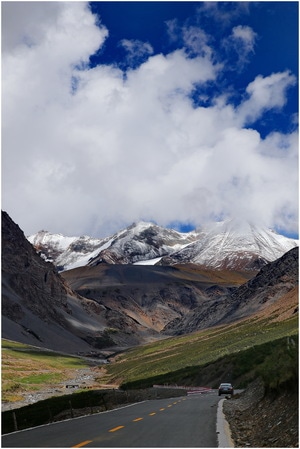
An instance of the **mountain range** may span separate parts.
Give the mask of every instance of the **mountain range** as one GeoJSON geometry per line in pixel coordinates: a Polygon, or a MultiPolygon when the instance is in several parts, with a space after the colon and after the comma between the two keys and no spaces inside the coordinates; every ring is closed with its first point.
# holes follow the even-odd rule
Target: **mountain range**
{"type": "Polygon", "coordinates": [[[29,240],[44,259],[52,262],[57,266],[59,270],[65,270],[75,268],[79,266],[91,265],[99,263],[120,264],[131,264],[146,261],[150,264],[156,263],[156,258],[160,258],[184,247],[197,239],[197,234],[191,233],[186,234],[160,227],[151,223],[140,222],[103,239],[97,239],[86,236],[76,237],[67,237],[60,234],[52,234],[46,231],[41,231],[34,235],[28,237],[29,240]]]}
{"type": "MultiPolygon", "coordinates": [[[[254,255],[248,268],[224,268],[219,262],[216,268],[177,259],[178,253],[205,243],[206,249],[209,235],[219,241],[223,234],[223,246],[219,245],[219,254],[226,254],[229,259],[228,246],[234,230],[222,233],[205,230],[184,234],[164,229],[148,223],[137,224],[107,239],[105,243],[84,237],[78,239],[59,236],[54,237],[44,232],[42,241],[38,242],[37,235],[33,247],[17,224],[6,213],[2,211],[2,337],[68,353],[79,353],[104,357],[122,349],[159,339],[241,319],[290,300],[287,313],[294,313],[297,302],[298,268],[298,247],[295,242],[268,232],[257,234],[252,226],[252,235],[256,234],[256,247],[264,248],[262,253],[254,255]],[[62,261],[61,256],[68,254],[70,264],[78,264],[76,268],[60,271],[48,258],[62,261]],[[268,263],[266,257],[273,257],[279,249],[286,252],[268,263]],[[262,268],[258,270],[253,259],[263,261],[262,268]],[[163,264],[165,257],[172,257],[173,261],[163,264]],[[111,258],[112,254],[121,258],[121,260],[111,258]]],[[[228,225],[216,225],[223,230],[233,228],[228,225]]],[[[250,247],[249,234],[244,239],[250,247]]],[[[239,247],[231,242],[231,248],[239,247]]]]}
{"type": "Polygon", "coordinates": [[[141,222],[133,225],[105,239],[97,239],[86,236],[80,237],[66,237],[60,234],[52,234],[45,231],[41,231],[34,235],[29,236],[28,239],[45,260],[53,262],[61,272],[81,266],[93,266],[101,263],[112,264],[128,264],[171,265],[191,263],[212,269],[256,270],[267,263],[275,260],[294,247],[298,245],[298,241],[280,235],[271,230],[260,228],[252,224],[235,220],[221,221],[188,233],[181,233],[174,230],[163,228],[152,223],[141,222]]]}

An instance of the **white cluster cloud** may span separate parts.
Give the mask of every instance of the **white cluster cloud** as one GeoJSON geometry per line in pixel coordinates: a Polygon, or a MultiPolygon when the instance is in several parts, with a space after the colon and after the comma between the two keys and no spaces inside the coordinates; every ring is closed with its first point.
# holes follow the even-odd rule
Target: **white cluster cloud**
{"type": "Polygon", "coordinates": [[[225,48],[228,52],[234,51],[237,57],[237,61],[235,67],[240,72],[249,61],[249,56],[254,53],[255,44],[257,35],[249,26],[244,26],[240,25],[233,28],[230,36],[224,39],[223,44],[225,48]]]}
{"type": "Polygon", "coordinates": [[[233,28],[232,33],[233,37],[243,42],[243,44],[248,52],[252,52],[253,50],[256,34],[249,26],[242,26],[240,25],[233,28]]]}
{"type": "Polygon", "coordinates": [[[132,40],[127,39],[123,39],[120,44],[124,49],[127,53],[127,60],[129,64],[129,65],[133,65],[138,62],[141,61],[141,58],[145,58],[152,54],[154,52],[152,47],[150,43],[146,42],[146,43],[136,39],[132,40]]]}
{"type": "Polygon", "coordinates": [[[225,28],[231,25],[232,21],[237,18],[242,14],[247,14],[249,11],[249,2],[245,1],[237,2],[231,2],[209,1],[204,2],[200,2],[197,11],[200,20],[203,16],[205,18],[210,17],[222,27],[225,28]]]}
{"type": "Polygon", "coordinates": [[[296,78],[287,71],[280,73],[276,73],[264,78],[260,75],[255,78],[255,80],[248,85],[246,91],[249,97],[242,103],[238,109],[241,119],[247,124],[252,123],[259,118],[266,111],[272,109],[276,109],[280,110],[286,103],[286,92],[288,88],[296,84],[296,78]]]}
{"type": "MultiPolygon", "coordinates": [[[[29,3],[20,16],[20,3],[7,2],[4,7],[4,50],[2,60],[2,97],[3,104],[2,127],[2,206],[28,235],[42,228],[70,235],[86,234],[104,236],[135,220],[154,220],[163,225],[176,221],[191,222],[199,226],[206,220],[223,216],[238,216],[273,227],[278,226],[292,232],[297,230],[298,181],[297,164],[297,136],[295,132],[285,136],[275,132],[263,139],[251,126],[266,110],[283,107],[287,90],[296,80],[288,71],[264,77],[259,76],[248,85],[244,99],[237,107],[229,103],[225,96],[213,99],[208,107],[194,106],[191,97],[195,86],[215,81],[222,66],[213,63],[205,35],[192,29],[185,37],[190,45],[201,46],[198,56],[190,57],[184,47],[166,55],[153,53],[151,45],[138,42],[122,41],[132,56],[135,50],[149,56],[140,66],[125,73],[117,66],[101,64],[91,69],[88,65],[89,56],[96,52],[108,36],[108,29],[98,23],[86,5],[80,2],[29,3]]],[[[235,31],[244,41],[251,38],[251,31],[239,29],[235,31]]]]}
{"type": "Polygon", "coordinates": [[[170,42],[175,43],[182,42],[187,52],[193,55],[198,55],[207,56],[211,57],[213,54],[213,50],[210,45],[210,38],[205,31],[198,26],[192,25],[188,25],[181,26],[177,19],[173,19],[166,22],[167,33],[169,38],[170,42]]]}

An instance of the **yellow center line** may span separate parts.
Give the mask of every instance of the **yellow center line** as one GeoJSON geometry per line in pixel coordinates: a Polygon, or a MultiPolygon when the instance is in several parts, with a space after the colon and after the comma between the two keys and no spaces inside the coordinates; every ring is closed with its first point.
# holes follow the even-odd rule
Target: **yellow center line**
{"type": "Polygon", "coordinates": [[[125,427],[123,426],[117,426],[117,427],[110,429],[109,432],[114,432],[123,428],[125,427]]]}
{"type": "Polygon", "coordinates": [[[83,442],[82,442],[74,446],[71,447],[75,448],[79,448],[84,446],[92,442],[92,440],[88,440],[83,442]]]}
{"type": "Polygon", "coordinates": [[[149,414],[149,416],[153,416],[157,413],[155,412],[153,412],[149,414]]]}
{"type": "Polygon", "coordinates": [[[160,408],[160,412],[161,411],[165,410],[165,408],[160,408]]]}
{"type": "Polygon", "coordinates": [[[136,422],[142,420],[144,419],[141,417],[139,418],[137,418],[132,421],[134,422],[136,422]]]}
{"type": "Polygon", "coordinates": [[[167,406],[168,408],[172,407],[172,404],[171,404],[167,406]]]}

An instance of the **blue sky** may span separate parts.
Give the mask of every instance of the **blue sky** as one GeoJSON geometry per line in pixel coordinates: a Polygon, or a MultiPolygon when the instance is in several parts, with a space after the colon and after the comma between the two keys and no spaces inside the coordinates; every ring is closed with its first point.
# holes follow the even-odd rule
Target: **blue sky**
{"type": "MultiPolygon", "coordinates": [[[[150,43],[154,53],[161,53],[166,54],[184,44],[180,35],[180,27],[187,26],[204,29],[212,41],[220,61],[227,60],[228,68],[221,73],[218,82],[211,86],[211,90],[214,95],[217,89],[234,88],[233,101],[239,102],[248,84],[259,74],[267,76],[274,72],[289,70],[294,74],[298,74],[298,2],[219,2],[215,6],[212,1],[211,12],[203,11],[203,2],[124,2],[91,2],[91,8],[93,12],[99,15],[110,31],[110,35],[102,49],[90,58],[92,66],[104,63],[113,64],[117,63],[126,70],[132,64],[126,60],[126,52],[120,43],[123,39],[134,40],[150,43]],[[221,42],[230,37],[231,31],[234,26],[250,27],[256,34],[250,54],[246,57],[239,70],[237,66],[239,62],[239,50],[243,51],[238,44],[229,43],[228,48],[221,42]],[[176,20],[178,34],[176,39],[170,40],[167,23],[176,20]]],[[[255,123],[255,128],[264,136],[274,129],[285,132],[291,129],[290,115],[298,112],[298,91],[296,85],[293,91],[288,92],[288,100],[284,111],[279,114],[273,111],[265,115],[264,120],[255,123]]],[[[147,55],[135,61],[133,66],[139,65],[146,60],[147,55]]]]}
{"type": "Polygon", "coordinates": [[[237,217],[279,230],[286,235],[298,236],[298,2],[121,2],[2,2],[2,94],[3,98],[2,143],[2,206],[28,235],[43,229],[68,235],[90,235],[102,237],[139,220],[150,220],[164,226],[175,224],[185,230],[214,220],[237,217]]]}

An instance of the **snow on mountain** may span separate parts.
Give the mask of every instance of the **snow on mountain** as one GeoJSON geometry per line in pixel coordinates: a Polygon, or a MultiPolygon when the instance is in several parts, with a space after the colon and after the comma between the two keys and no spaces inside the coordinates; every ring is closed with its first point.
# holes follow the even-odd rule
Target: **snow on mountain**
{"type": "Polygon", "coordinates": [[[52,262],[56,260],[58,256],[64,252],[77,238],[75,237],[67,237],[60,234],[52,234],[47,231],[42,230],[35,234],[28,237],[27,238],[31,244],[35,247],[36,251],[40,253],[41,257],[48,261],[52,262]]]}
{"type": "Polygon", "coordinates": [[[235,220],[227,220],[222,222],[218,222],[202,229],[201,238],[197,241],[161,260],[160,264],[172,265],[178,263],[193,263],[216,269],[258,269],[262,266],[277,259],[294,247],[298,246],[298,242],[278,234],[272,230],[260,228],[252,224],[235,220]]]}
{"type": "Polygon", "coordinates": [[[226,221],[214,223],[199,230],[186,233],[181,233],[174,230],[163,228],[152,223],[142,222],[136,223],[104,239],[96,239],[85,236],[81,237],[65,237],[60,234],[53,234],[43,231],[27,238],[46,260],[51,260],[61,271],[87,265],[94,266],[100,263],[116,264],[171,265],[183,263],[193,263],[216,269],[257,269],[269,262],[276,260],[292,248],[299,245],[297,241],[278,234],[271,230],[263,229],[251,224],[234,220],[226,220],[226,221]]]}
{"type": "Polygon", "coordinates": [[[67,270],[81,266],[88,265],[96,265],[103,262],[108,263],[118,263],[122,264],[141,263],[152,265],[158,261],[160,257],[170,254],[183,248],[197,238],[197,233],[193,232],[187,234],[160,227],[152,223],[140,222],[132,225],[104,239],[94,239],[86,236],[80,237],[65,237],[60,234],[52,234],[45,231],[41,231],[27,238],[45,260],[52,261],[60,270],[67,270]]]}
{"type": "Polygon", "coordinates": [[[156,265],[162,258],[163,257],[159,257],[157,258],[141,261],[135,262],[134,265],[156,265]]]}
{"type": "Polygon", "coordinates": [[[152,223],[140,222],[132,225],[116,234],[112,237],[110,246],[106,248],[102,248],[98,255],[88,263],[92,266],[102,262],[112,263],[131,264],[138,263],[153,264],[149,261],[169,254],[179,250],[196,240],[198,233],[181,233],[174,230],[163,228],[152,223]]]}
{"type": "Polygon", "coordinates": [[[95,239],[87,236],[75,237],[67,237],[60,234],[52,234],[46,231],[41,231],[36,234],[28,237],[29,242],[33,245],[42,258],[53,263],[58,267],[65,269],[65,267],[70,267],[74,268],[77,266],[81,266],[86,265],[94,253],[103,244],[103,240],[99,239],[95,239]]]}

